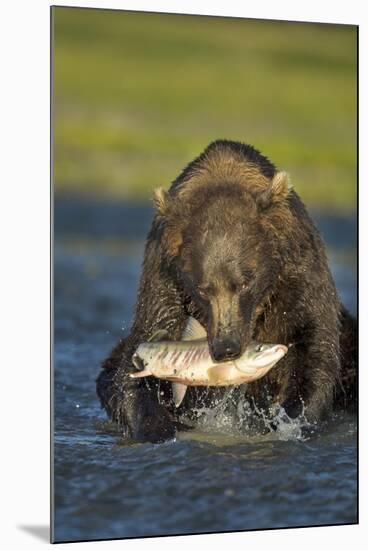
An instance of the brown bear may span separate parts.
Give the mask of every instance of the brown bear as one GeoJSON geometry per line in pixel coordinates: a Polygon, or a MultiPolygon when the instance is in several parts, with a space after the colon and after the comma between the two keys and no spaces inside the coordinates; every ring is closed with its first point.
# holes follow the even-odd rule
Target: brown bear
{"type": "MultiPolygon", "coordinates": [[[[180,339],[188,317],[193,315],[206,328],[211,355],[215,361],[230,360],[241,355],[251,340],[289,345],[289,352],[264,378],[248,385],[244,390],[251,401],[261,407],[280,404],[290,417],[295,417],[303,410],[310,423],[318,423],[332,410],[334,402],[346,407],[356,400],[356,323],[341,304],[328,266],[324,244],[303,203],[291,186],[289,177],[252,146],[226,140],[217,140],[185,168],[167,191],[160,189],[155,192],[156,213],[147,240],[134,321],[130,335],[117,345],[105,362],[97,381],[97,393],[108,414],[119,426],[124,435],[136,440],[161,441],[175,436],[178,420],[172,401],[171,384],[152,378],[130,380],[128,373],[135,371],[130,359],[138,345],[160,329],[165,329],[173,340],[180,339]],[[349,387],[348,391],[343,387],[344,380],[349,387]]],[[[190,410],[196,399],[206,396],[207,404],[221,394],[222,388],[189,388],[180,409],[190,410]]]]}

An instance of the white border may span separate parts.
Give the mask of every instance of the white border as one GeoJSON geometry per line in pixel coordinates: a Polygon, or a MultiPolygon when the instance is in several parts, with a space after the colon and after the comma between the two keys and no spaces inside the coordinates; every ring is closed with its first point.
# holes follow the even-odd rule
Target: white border
{"type": "MultiPolygon", "coordinates": [[[[2,151],[1,176],[2,192],[0,224],[1,228],[2,278],[1,290],[2,352],[2,453],[2,543],[5,548],[32,548],[45,544],[18,526],[46,525],[49,521],[49,221],[49,7],[52,3],[46,0],[33,1],[4,2],[1,9],[1,127],[2,151]]],[[[302,21],[360,24],[360,202],[363,213],[360,217],[360,279],[363,283],[360,288],[360,329],[362,345],[367,334],[367,292],[364,283],[368,278],[366,258],[362,243],[368,229],[363,209],[367,203],[367,103],[364,99],[368,97],[366,60],[368,27],[364,13],[364,2],[350,0],[347,4],[330,1],[260,0],[256,2],[182,1],[59,1],[55,5],[114,8],[149,11],[202,14],[302,21]]],[[[88,543],[83,545],[122,545],[129,548],[153,547],[219,546],[227,543],[238,547],[253,544],[260,548],[328,546],[335,549],[363,546],[360,540],[367,540],[368,499],[367,482],[367,409],[364,397],[361,401],[360,446],[361,473],[360,486],[360,526],[315,528],[199,536],[88,543]]],[[[361,394],[368,385],[365,365],[368,354],[361,353],[361,394]]]]}

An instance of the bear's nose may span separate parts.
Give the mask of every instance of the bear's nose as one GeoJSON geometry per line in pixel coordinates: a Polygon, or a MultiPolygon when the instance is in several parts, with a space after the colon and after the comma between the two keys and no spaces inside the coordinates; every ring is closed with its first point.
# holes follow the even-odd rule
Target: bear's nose
{"type": "Polygon", "coordinates": [[[230,360],[239,357],[241,353],[241,347],[240,340],[235,337],[227,337],[220,339],[215,339],[212,344],[211,348],[212,356],[215,361],[219,361],[230,360]]]}

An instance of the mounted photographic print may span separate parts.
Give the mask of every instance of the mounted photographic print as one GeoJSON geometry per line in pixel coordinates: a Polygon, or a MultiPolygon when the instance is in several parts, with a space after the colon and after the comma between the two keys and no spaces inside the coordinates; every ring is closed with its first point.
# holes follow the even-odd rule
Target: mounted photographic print
{"type": "Polygon", "coordinates": [[[59,7],[52,7],[53,245],[53,349],[52,540],[60,542],[272,529],[357,523],[357,30],[356,26],[59,7]]]}

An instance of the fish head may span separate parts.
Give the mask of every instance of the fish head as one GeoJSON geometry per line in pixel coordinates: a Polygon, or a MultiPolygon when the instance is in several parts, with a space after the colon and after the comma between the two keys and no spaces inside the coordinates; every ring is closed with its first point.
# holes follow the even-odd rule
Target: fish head
{"type": "Polygon", "coordinates": [[[242,364],[249,366],[251,368],[262,368],[271,367],[277,363],[287,353],[288,349],[287,345],[277,344],[263,344],[255,342],[251,342],[243,355],[236,363],[240,369],[242,364]]]}

